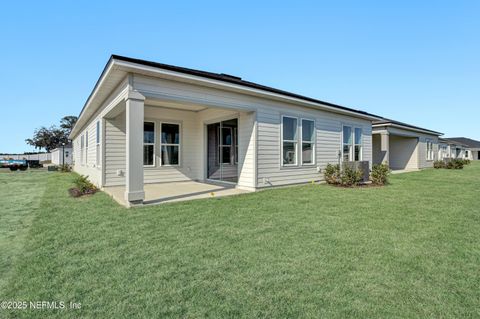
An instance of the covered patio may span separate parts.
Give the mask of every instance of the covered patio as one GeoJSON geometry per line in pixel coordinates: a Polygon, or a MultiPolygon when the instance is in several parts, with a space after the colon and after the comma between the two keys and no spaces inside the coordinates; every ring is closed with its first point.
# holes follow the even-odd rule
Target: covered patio
{"type": "MultiPolygon", "coordinates": [[[[203,183],[195,181],[186,181],[182,182],[144,184],[145,198],[142,205],[147,205],[174,202],[198,199],[213,198],[236,195],[247,193],[249,191],[238,189],[231,185],[225,185],[209,183],[203,183]]],[[[104,187],[104,191],[108,194],[120,204],[128,207],[133,205],[125,199],[125,186],[112,186],[110,187],[104,187]]]]}

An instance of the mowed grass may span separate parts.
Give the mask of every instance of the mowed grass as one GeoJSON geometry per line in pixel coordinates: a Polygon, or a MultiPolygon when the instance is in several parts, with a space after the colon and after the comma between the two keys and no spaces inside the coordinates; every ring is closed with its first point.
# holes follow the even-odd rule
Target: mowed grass
{"type": "MultiPolygon", "coordinates": [[[[80,199],[68,198],[67,191],[75,175],[62,173],[16,174],[0,174],[1,193],[11,191],[12,184],[31,183],[41,186],[28,188],[23,203],[13,203],[8,197],[2,196],[3,206],[24,205],[32,197],[41,196],[39,207],[4,220],[14,229],[21,218],[32,218],[26,237],[17,243],[0,236],[0,247],[17,247],[8,282],[0,293],[0,300],[39,301],[60,301],[81,303],[80,310],[0,310],[0,317],[39,318],[169,318],[220,318],[255,317],[278,318],[358,317],[369,318],[439,318],[480,317],[480,163],[473,163],[461,171],[429,170],[392,176],[390,186],[382,188],[348,189],[317,185],[283,188],[236,196],[154,206],[128,210],[119,206],[103,193],[80,199]]],[[[26,227],[18,227],[20,234],[26,227]]]]}

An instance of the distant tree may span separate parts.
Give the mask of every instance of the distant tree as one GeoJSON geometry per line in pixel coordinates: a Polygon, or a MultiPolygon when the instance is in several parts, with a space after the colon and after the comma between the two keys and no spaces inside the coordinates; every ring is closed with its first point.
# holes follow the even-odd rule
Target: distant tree
{"type": "Polygon", "coordinates": [[[34,146],[37,149],[44,149],[48,152],[58,147],[63,143],[67,144],[69,142],[68,137],[76,122],[77,118],[76,116],[66,116],[61,119],[60,123],[60,127],[54,126],[49,127],[51,128],[41,127],[34,131],[33,137],[25,140],[27,144],[34,146]]]}
{"type": "Polygon", "coordinates": [[[63,131],[64,129],[68,134],[69,135],[76,123],[78,119],[78,117],[76,116],[64,116],[60,121],[60,127],[63,131]]]}

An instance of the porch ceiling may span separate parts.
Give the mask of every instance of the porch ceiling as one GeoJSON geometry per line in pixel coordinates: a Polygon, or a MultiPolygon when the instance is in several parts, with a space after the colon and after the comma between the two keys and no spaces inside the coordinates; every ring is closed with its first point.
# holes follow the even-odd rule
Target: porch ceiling
{"type": "Polygon", "coordinates": [[[147,97],[145,101],[145,105],[148,106],[153,106],[164,107],[183,110],[198,112],[207,109],[207,107],[191,103],[180,103],[178,102],[161,100],[150,97],[147,97]]]}

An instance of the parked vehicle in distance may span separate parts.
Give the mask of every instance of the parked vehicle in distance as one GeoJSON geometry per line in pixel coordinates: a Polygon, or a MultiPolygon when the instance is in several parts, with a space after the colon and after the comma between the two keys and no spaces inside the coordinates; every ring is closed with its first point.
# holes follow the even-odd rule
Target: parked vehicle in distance
{"type": "Polygon", "coordinates": [[[26,160],[0,160],[0,167],[5,168],[9,168],[11,171],[22,170],[22,171],[27,170],[28,166],[28,164],[26,160]]]}

